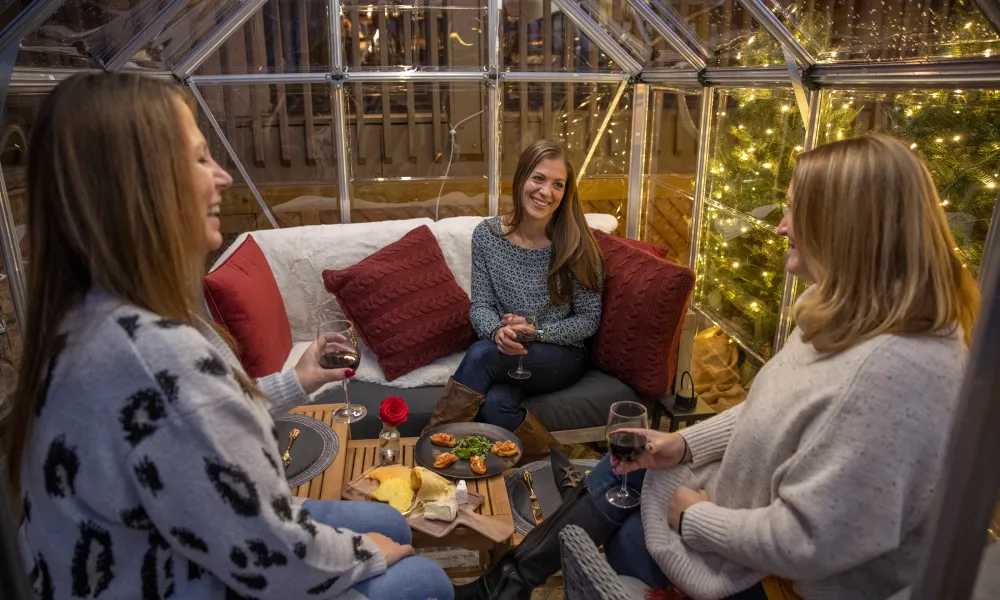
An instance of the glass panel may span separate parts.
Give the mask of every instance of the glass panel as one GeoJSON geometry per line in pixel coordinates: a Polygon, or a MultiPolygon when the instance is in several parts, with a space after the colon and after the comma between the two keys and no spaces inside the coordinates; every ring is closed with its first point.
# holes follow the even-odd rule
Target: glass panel
{"type": "Polygon", "coordinates": [[[184,7],[144,48],[140,49],[132,59],[133,67],[170,71],[220,24],[239,9],[241,5],[241,0],[189,0],[184,7]]]}
{"type": "Polygon", "coordinates": [[[995,126],[1000,120],[1000,90],[924,90],[900,93],[881,93],[827,92],[819,142],[858,135],[871,131],[884,133],[908,142],[926,161],[936,184],[963,262],[973,275],[977,277],[1000,182],[1000,130],[995,126]]]}
{"type": "Polygon", "coordinates": [[[649,163],[645,173],[644,190],[645,200],[640,223],[640,238],[670,248],[670,258],[682,264],[689,264],[690,221],[698,145],[697,124],[700,111],[700,94],[691,94],[680,91],[654,91],[650,96],[647,134],[649,163]]]}
{"type": "Polygon", "coordinates": [[[708,164],[707,197],[703,211],[704,227],[698,256],[696,302],[752,353],[764,360],[770,359],[779,312],[784,274],[785,239],[776,234],[795,158],[803,149],[805,130],[792,90],[735,89],[719,91],[716,98],[716,112],[708,164]]]}
{"type": "Polygon", "coordinates": [[[434,83],[396,83],[366,84],[354,83],[347,86],[347,111],[351,164],[351,222],[363,222],[426,217],[433,219],[465,215],[484,216],[488,214],[487,179],[486,89],[480,84],[434,83]]]}
{"type": "MultiPolygon", "coordinates": [[[[779,44],[743,7],[742,3],[736,0],[651,0],[650,5],[664,23],[671,27],[698,54],[706,58],[709,66],[730,67],[758,67],[784,64],[784,58],[779,44]]],[[[652,65],[658,67],[671,66],[680,58],[663,40],[653,46],[657,52],[652,65]]]]}
{"type": "Polygon", "coordinates": [[[622,94],[602,134],[601,127],[619,90],[619,84],[519,83],[506,83],[504,93],[500,210],[512,209],[512,180],[521,151],[538,139],[555,139],[566,145],[577,172],[584,168],[584,177],[579,186],[579,193],[585,212],[611,214],[618,218],[618,234],[624,235],[628,193],[629,137],[631,122],[631,93],[628,89],[622,94]]]}
{"type": "Polygon", "coordinates": [[[501,47],[503,67],[510,71],[580,72],[623,72],[620,68],[567,18],[550,0],[519,0],[504,2],[501,17],[502,36],[501,47]]]}
{"type": "Polygon", "coordinates": [[[995,55],[1000,49],[1000,36],[971,0],[932,1],[876,0],[858,0],[854,2],[839,2],[835,0],[782,0],[773,4],[793,34],[807,47],[820,62],[848,61],[852,60],[871,61],[934,57],[978,57],[995,55]]]}
{"type": "MultiPolygon", "coordinates": [[[[333,141],[330,111],[332,89],[326,84],[294,85],[257,84],[249,85],[199,86],[200,91],[247,172],[280,226],[285,227],[339,222],[339,210],[335,145],[333,141]]],[[[222,205],[222,231],[227,245],[242,232],[271,228],[270,223],[204,114],[199,113],[199,124],[210,143],[212,155],[233,175],[234,184],[222,205]]]]}
{"type": "Polygon", "coordinates": [[[0,3],[0,31],[7,27],[30,2],[32,0],[2,0],[0,3]]]}
{"type": "Polygon", "coordinates": [[[131,37],[156,16],[159,6],[166,3],[155,0],[145,0],[140,2],[125,0],[82,0],[63,4],[36,30],[24,38],[17,56],[16,66],[23,67],[78,68],[96,68],[101,66],[126,44],[131,37]]]}
{"type": "Polygon", "coordinates": [[[215,51],[196,72],[200,74],[294,73],[329,72],[331,64],[329,14],[329,4],[327,0],[269,0],[215,51]]]}
{"type": "MultiPolygon", "coordinates": [[[[27,215],[25,170],[31,131],[45,95],[8,95],[3,110],[3,120],[5,124],[0,141],[0,164],[11,207],[12,214],[23,260],[27,263],[29,247],[25,236],[27,215]]],[[[5,264],[0,274],[0,348],[0,379],[4,370],[4,362],[19,368],[22,349],[21,331],[16,317],[5,264]]]]}
{"type": "Polygon", "coordinates": [[[343,10],[343,30],[344,62],[352,69],[377,70],[397,69],[401,67],[421,67],[433,69],[468,68],[483,68],[486,63],[486,11],[480,4],[464,0],[453,0],[437,8],[415,8],[411,6],[363,5],[345,6],[343,10]]]}
{"type": "Polygon", "coordinates": [[[627,3],[620,0],[578,0],[580,7],[617,43],[641,64],[647,64],[651,59],[653,53],[649,43],[651,39],[645,31],[643,25],[627,3]]]}
{"type": "Polygon", "coordinates": [[[776,329],[785,274],[784,263],[787,246],[786,239],[778,235],[773,227],[709,199],[705,204],[700,255],[698,259],[695,301],[697,308],[719,324],[746,349],[762,360],[768,360],[772,354],[772,345],[776,329]]]}

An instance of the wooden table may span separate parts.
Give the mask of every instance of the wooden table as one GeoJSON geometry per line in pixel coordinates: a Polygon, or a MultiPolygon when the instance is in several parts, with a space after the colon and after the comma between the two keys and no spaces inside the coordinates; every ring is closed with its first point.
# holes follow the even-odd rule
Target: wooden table
{"type": "MultiPolygon", "coordinates": [[[[378,459],[377,440],[349,440],[348,425],[333,421],[332,414],[338,405],[314,405],[301,407],[291,412],[312,416],[332,426],[340,439],[340,451],[331,466],[323,473],[312,480],[292,490],[292,495],[312,499],[340,499],[343,487],[375,465],[378,459]]],[[[480,560],[477,566],[456,567],[445,569],[451,578],[476,577],[480,575],[511,547],[511,540],[498,544],[460,524],[448,535],[442,538],[435,538],[413,530],[413,545],[417,548],[451,547],[479,551],[480,560]]],[[[502,474],[490,478],[467,481],[470,490],[483,494],[484,502],[478,511],[482,514],[501,521],[512,526],[513,522],[511,509],[502,474]]],[[[414,446],[418,438],[403,438],[401,442],[403,453],[403,465],[414,467],[414,446]]]]}

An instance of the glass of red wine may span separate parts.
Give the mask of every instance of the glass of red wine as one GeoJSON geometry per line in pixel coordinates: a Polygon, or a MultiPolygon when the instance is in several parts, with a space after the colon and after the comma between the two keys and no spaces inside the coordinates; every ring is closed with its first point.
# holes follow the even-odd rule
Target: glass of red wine
{"type": "MultiPolygon", "coordinates": [[[[321,323],[318,328],[318,338],[320,346],[320,364],[323,368],[332,369],[351,369],[357,371],[360,364],[360,358],[355,331],[351,322],[344,320],[334,320],[321,323]]],[[[347,378],[343,382],[345,398],[345,405],[335,410],[333,416],[336,421],[346,423],[352,423],[360,420],[366,416],[368,410],[362,405],[352,405],[349,399],[347,378]]]]}
{"type": "MultiPolygon", "coordinates": [[[[523,346],[526,351],[537,338],[537,332],[536,328],[537,322],[537,317],[533,315],[524,317],[527,325],[531,327],[531,331],[518,331],[515,341],[523,346]]],[[[523,360],[524,354],[518,356],[518,367],[509,371],[508,374],[512,379],[521,380],[531,378],[531,372],[523,368],[523,360]]]]}
{"type": "MultiPolygon", "coordinates": [[[[610,409],[606,431],[606,437],[612,456],[620,462],[631,462],[636,460],[646,451],[647,437],[645,430],[649,428],[648,416],[645,406],[640,403],[631,401],[621,401],[613,404],[610,409]]],[[[612,488],[606,494],[606,499],[614,506],[622,508],[632,508],[640,504],[640,493],[633,489],[629,489],[626,484],[627,474],[622,474],[620,488],[612,488]]]]}

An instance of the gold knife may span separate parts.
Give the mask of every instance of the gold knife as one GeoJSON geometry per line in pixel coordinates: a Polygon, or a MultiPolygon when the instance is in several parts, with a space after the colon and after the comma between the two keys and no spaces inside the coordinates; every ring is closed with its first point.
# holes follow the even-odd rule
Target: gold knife
{"type": "Polygon", "coordinates": [[[294,441],[300,435],[300,430],[294,427],[289,434],[289,439],[288,444],[285,451],[283,455],[283,464],[286,469],[290,465],[291,459],[290,450],[294,441]]]}
{"type": "Polygon", "coordinates": [[[534,519],[536,525],[540,524],[543,519],[543,515],[539,500],[533,488],[533,481],[531,473],[526,471],[523,475],[523,479],[529,490],[531,506],[534,519]]]}

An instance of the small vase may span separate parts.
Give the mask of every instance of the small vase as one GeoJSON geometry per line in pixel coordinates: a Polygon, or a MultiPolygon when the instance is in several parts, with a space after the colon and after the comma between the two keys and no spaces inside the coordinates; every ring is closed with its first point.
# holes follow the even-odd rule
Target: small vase
{"type": "Polygon", "coordinates": [[[401,446],[400,435],[397,427],[382,422],[383,426],[379,436],[380,465],[401,464],[401,446]]]}

